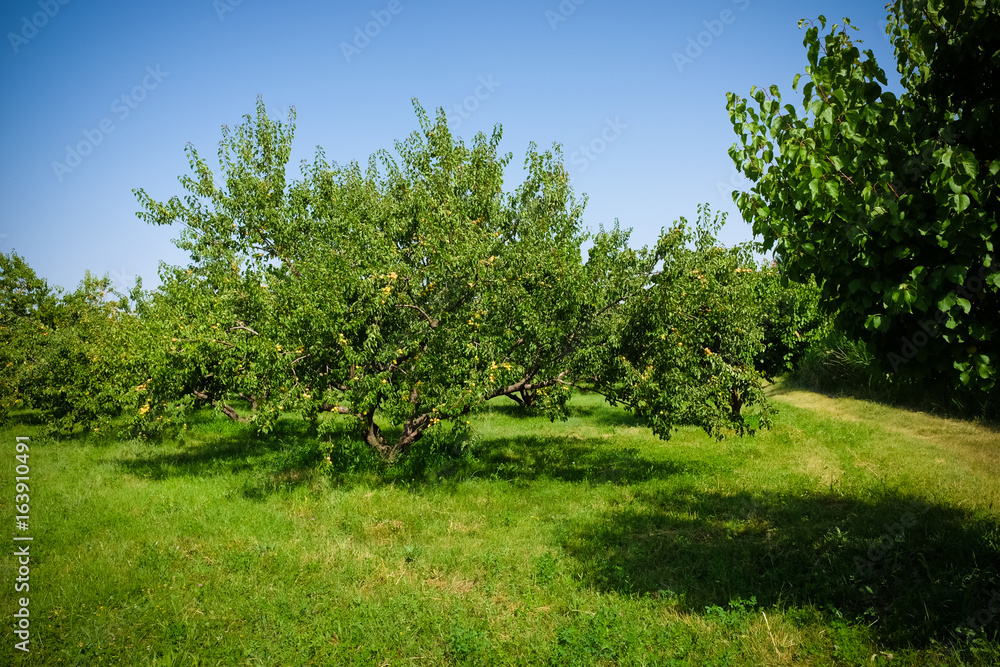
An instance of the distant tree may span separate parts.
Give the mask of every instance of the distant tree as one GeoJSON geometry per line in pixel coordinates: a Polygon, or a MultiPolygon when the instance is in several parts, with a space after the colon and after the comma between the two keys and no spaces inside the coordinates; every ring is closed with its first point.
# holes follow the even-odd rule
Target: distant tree
{"type": "Polygon", "coordinates": [[[60,295],[41,345],[35,347],[23,378],[22,388],[27,400],[32,407],[42,410],[46,417],[46,428],[52,433],[71,434],[82,426],[97,428],[120,413],[122,387],[127,381],[123,374],[123,351],[122,318],[127,316],[112,297],[111,281],[106,277],[98,278],[88,272],[75,291],[60,295]]]}
{"type": "Polygon", "coordinates": [[[995,392],[1000,344],[1000,274],[994,260],[1000,198],[1000,129],[996,124],[1000,70],[1000,7],[994,2],[915,2],[898,0],[888,5],[888,33],[892,38],[904,93],[899,97],[885,90],[886,78],[870,50],[862,53],[849,35],[850,21],[821,38],[817,26],[806,29],[807,81],[802,88],[804,114],[791,104],[782,105],[778,87],[750,92],[756,111],[748,100],[729,93],[728,110],[740,142],[729,151],[739,170],[755,183],[751,191],[733,194],[743,215],[776,253],[785,276],[796,282],[819,281],[827,309],[838,314],[838,324],[848,335],[870,341],[886,370],[919,378],[928,386],[963,387],[983,395],[995,392]]]}
{"type": "Polygon", "coordinates": [[[12,251],[8,254],[0,254],[0,422],[4,421],[11,409],[26,407],[22,390],[24,378],[45,340],[51,333],[57,296],[49,287],[46,281],[38,277],[21,256],[12,251]]]}
{"type": "Polygon", "coordinates": [[[623,306],[620,324],[610,332],[608,351],[602,357],[599,384],[612,403],[620,402],[631,412],[648,420],[656,433],[667,434],[674,424],[696,424],[712,435],[727,432],[752,433],[756,427],[770,424],[770,412],[760,385],[765,375],[755,362],[765,350],[764,311],[774,296],[761,294],[762,269],[756,265],[751,243],[728,248],[719,245],[716,235],[726,220],[724,214],[713,217],[707,206],[699,208],[699,217],[693,228],[683,217],[659,238],[657,256],[663,258],[662,269],[653,275],[648,288],[623,306]],[[745,421],[743,409],[754,405],[760,408],[755,425],[745,421]]]}
{"type": "Polygon", "coordinates": [[[112,298],[111,280],[87,274],[76,290],[64,294],[60,288],[50,289],[18,254],[0,256],[0,358],[3,368],[0,392],[0,415],[5,417],[12,408],[35,408],[45,415],[47,431],[54,433],[73,433],[83,426],[98,428],[121,413],[123,388],[127,381],[129,356],[126,352],[133,337],[124,334],[131,318],[122,308],[122,303],[112,298]]]}
{"type": "Polygon", "coordinates": [[[756,275],[757,280],[753,297],[762,305],[763,348],[755,361],[755,367],[769,380],[796,370],[804,356],[830,332],[833,318],[820,306],[821,290],[814,279],[804,284],[787,281],[776,264],[762,266],[756,275]]]}

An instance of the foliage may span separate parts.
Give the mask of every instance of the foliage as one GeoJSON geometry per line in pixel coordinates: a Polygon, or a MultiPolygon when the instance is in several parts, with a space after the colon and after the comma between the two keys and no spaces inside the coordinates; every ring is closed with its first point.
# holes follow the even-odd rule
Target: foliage
{"type": "Polygon", "coordinates": [[[104,300],[110,289],[108,278],[96,278],[88,272],[76,291],[61,296],[54,309],[47,334],[34,350],[22,381],[23,388],[30,405],[44,411],[49,429],[66,435],[82,424],[92,424],[117,412],[119,386],[123,379],[115,368],[119,351],[115,343],[121,336],[116,326],[121,315],[117,303],[104,300]]]}
{"type": "Polygon", "coordinates": [[[19,256],[11,252],[10,256],[0,255],[3,288],[2,323],[4,377],[2,386],[4,411],[12,407],[30,407],[44,412],[48,431],[67,435],[83,425],[99,430],[121,411],[131,371],[128,364],[135,361],[137,353],[131,350],[136,319],[127,309],[127,298],[113,299],[109,278],[96,278],[88,272],[75,291],[68,293],[50,289],[19,256]]]}
{"type": "Polygon", "coordinates": [[[763,349],[755,360],[757,369],[769,380],[796,370],[810,350],[831,331],[832,319],[822,308],[820,303],[821,291],[814,279],[805,284],[784,280],[777,264],[761,267],[756,275],[758,279],[754,296],[763,306],[763,349]]]}
{"type": "Polygon", "coordinates": [[[810,390],[836,395],[844,395],[906,408],[959,418],[991,418],[1000,413],[1000,396],[995,392],[991,395],[985,395],[970,388],[955,388],[947,385],[929,386],[913,377],[889,374],[881,369],[871,343],[850,338],[839,330],[830,330],[812,342],[793,371],[784,377],[792,384],[810,390]]]}
{"type": "Polygon", "coordinates": [[[48,286],[46,281],[39,278],[21,257],[13,251],[9,254],[0,254],[0,372],[0,424],[4,421],[12,408],[24,408],[25,404],[21,388],[24,375],[28,372],[40,346],[51,333],[57,296],[48,286]]]}
{"type": "Polygon", "coordinates": [[[839,331],[833,329],[824,337],[817,340],[804,354],[800,364],[789,377],[795,384],[816,391],[834,393],[848,393],[872,399],[885,399],[890,384],[888,375],[879,372],[877,360],[867,343],[849,338],[839,331]]]}
{"type": "Polygon", "coordinates": [[[918,378],[926,385],[962,386],[985,395],[995,388],[1000,341],[1000,274],[994,264],[1000,182],[1000,145],[995,124],[1000,41],[1000,10],[994,2],[894,2],[889,7],[889,24],[904,92],[900,97],[884,89],[888,81],[869,50],[862,53],[849,36],[850,21],[821,38],[817,25],[805,31],[808,82],[802,86],[804,114],[791,104],[782,105],[778,86],[750,92],[758,107],[730,92],[727,107],[740,142],[729,151],[737,166],[755,184],[750,192],[733,194],[742,214],[777,254],[783,272],[793,281],[819,280],[827,307],[839,313],[838,324],[850,337],[870,339],[884,369],[918,378]]]}
{"type": "Polygon", "coordinates": [[[281,413],[298,411],[315,422],[327,410],[350,416],[356,432],[387,461],[403,455],[432,428],[466,428],[470,415],[498,396],[533,405],[552,418],[563,417],[569,388],[584,383],[645,418],[665,438],[677,423],[696,423],[715,433],[747,430],[739,407],[762,401],[753,360],[760,347],[759,319],[746,275],[747,249],[712,249],[710,233],[702,229],[696,251],[684,247],[696,234],[680,226],[650,249],[629,249],[627,234],[616,227],[589,235],[580,223],[585,202],[574,198],[558,147],[544,152],[528,147],[525,181],[512,193],[504,194],[502,176],[511,156],[497,153],[502,131],[476,136],[469,148],[450,133],[442,110],[433,122],[415,102],[420,130],[396,145],[397,158],[384,151],[372,157],[367,168],[329,164],[321,151],[302,167],[301,181],[285,179],[295,125],[270,120],[259,100],[256,116],[232,131],[225,127],[219,153],[224,182],[218,185],[208,163],[189,145],[192,175],[180,179],[189,196],[159,203],[138,189],[146,222],[185,225],[177,244],[191,254],[190,266],[163,269],[163,288],[136,307],[152,341],[163,340],[145,386],[152,406],[143,418],[163,417],[154,406],[212,404],[229,417],[267,432],[281,413]],[[681,351],[662,333],[677,328],[690,348],[681,351]],[[651,382],[639,378],[651,368],[664,379],[651,382]],[[592,244],[585,261],[581,248],[585,240],[592,244]],[[712,278],[697,277],[699,264],[712,278]],[[240,413],[234,399],[250,409],[240,413]]]}
{"type": "Polygon", "coordinates": [[[664,262],[648,288],[624,307],[621,325],[613,328],[609,341],[613,354],[597,351],[604,356],[598,381],[612,403],[622,402],[630,412],[647,420],[657,434],[668,435],[674,423],[700,424],[711,434],[731,429],[741,433],[754,431],[741,415],[744,406],[761,406],[760,424],[768,424],[768,413],[760,382],[763,375],[754,362],[764,351],[762,302],[759,298],[757,270],[749,244],[728,248],[719,247],[715,234],[725,221],[724,215],[713,218],[707,207],[702,207],[693,230],[684,218],[660,238],[658,251],[664,262]]]}

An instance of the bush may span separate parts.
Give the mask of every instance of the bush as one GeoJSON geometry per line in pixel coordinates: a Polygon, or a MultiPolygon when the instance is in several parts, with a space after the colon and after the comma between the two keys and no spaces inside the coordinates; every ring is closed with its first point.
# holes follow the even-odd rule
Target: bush
{"type": "Polygon", "coordinates": [[[834,395],[847,395],[862,399],[878,401],[898,406],[967,418],[993,418],[1000,413],[1000,392],[987,393],[971,388],[957,388],[946,385],[930,387],[914,378],[889,374],[882,370],[875,347],[867,342],[852,339],[840,330],[831,329],[813,343],[804,354],[800,363],[786,378],[796,387],[834,395]]]}

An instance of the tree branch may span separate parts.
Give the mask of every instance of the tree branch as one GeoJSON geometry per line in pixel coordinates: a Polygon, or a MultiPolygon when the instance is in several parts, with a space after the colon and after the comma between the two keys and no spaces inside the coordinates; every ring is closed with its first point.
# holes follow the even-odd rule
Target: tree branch
{"type": "Polygon", "coordinates": [[[422,309],[419,306],[407,304],[395,304],[400,308],[409,308],[417,310],[426,320],[432,328],[436,328],[438,324],[438,320],[432,320],[428,314],[422,309]]]}
{"type": "Polygon", "coordinates": [[[317,408],[322,412],[337,412],[338,414],[355,415],[349,407],[334,405],[336,404],[324,403],[317,408]]]}
{"type": "Polygon", "coordinates": [[[238,322],[237,325],[227,330],[229,331],[238,330],[244,330],[255,335],[261,335],[257,332],[247,326],[241,322],[238,322]]]}
{"type": "Polygon", "coordinates": [[[193,390],[192,394],[196,397],[208,403],[214,408],[220,409],[220,411],[232,420],[241,423],[248,423],[247,419],[239,415],[234,408],[226,404],[219,404],[213,399],[203,390],[193,390]]]}
{"type": "Polygon", "coordinates": [[[505,388],[498,389],[492,393],[486,396],[486,400],[500,396],[508,396],[516,392],[523,391],[530,391],[563,383],[562,379],[569,371],[562,371],[556,378],[537,382],[527,382],[531,377],[526,377],[519,381],[505,388]]]}

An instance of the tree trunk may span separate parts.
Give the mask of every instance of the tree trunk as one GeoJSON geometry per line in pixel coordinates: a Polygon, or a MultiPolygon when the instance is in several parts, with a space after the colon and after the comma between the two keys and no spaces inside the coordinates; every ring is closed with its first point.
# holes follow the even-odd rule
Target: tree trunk
{"type": "Polygon", "coordinates": [[[538,401],[538,395],[537,390],[522,390],[521,393],[522,405],[527,408],[532,408],[536,406],[538,401]]]}
{"type": "Polygon", "coordinates": [[[368,419],[368,427],[365,436],[366,443],[376,451],[382,457],[390,460],[393,458],[392,453],[392,448],[387,444],[379,426],[374,423],[374,418],[368,419]]]}
{"type": "Polygon", "coordinates": [[[732,415],[735,420],[740,421],[742,420],[741,410],[744,402],[743,398],[737,389],[731,389],[730,402],[732,415]]]}
{"type": "Polygon", "coordinates": [[[193,395],[214,407],[219,408],[222,413],[232,420],[241,423],[247,423],[248,420],[239,415],[234,408],[226,404],[221,404],[221,406],[209,396],[206,392],[199,390],[193,390],[193,395]]]}

